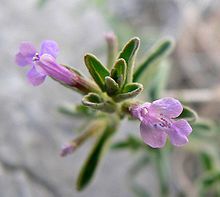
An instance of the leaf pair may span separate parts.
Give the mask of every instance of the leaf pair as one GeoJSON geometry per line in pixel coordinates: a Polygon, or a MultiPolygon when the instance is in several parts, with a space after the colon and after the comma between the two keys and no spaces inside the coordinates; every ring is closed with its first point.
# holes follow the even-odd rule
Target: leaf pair
{"type": "Polygon", "coordinates": [[[121,58],[117,60],[114,66],[111,71],[110,77],[106,77],[106,84],[107,92],[109,96],[112,96],[113,100],[117,102],[120,102],[124,100],[136,97],[136,96],[142,92],[143,88],[142,84],[138,83],[126,83],[127,68],[127,64],[125,60],[121,58]]]}
{"type": "Polygon", "coordinates": [[[112,97],[117,102],[127,99],[132,98],[136,96],[142,91],[143,87],[141,84],[136,83],[132,83],[132,79],[134,62],[137,51],[139,47],[140,42],[139,38],[133,38],[127,43],[120,53],[111,71],[111,73],[94,55],[90,54],[85,55],[85,63],[90,73],[94,80],[103,92],[107,92],[108,95],[112,97]]]}
{"type": "Polygon", "coordinates": [[[84,105],[90,107],[94,109],[99,110],[106,112],[111,113],[115,112],[116,108],[116,107],[114,103],[110,101],[106,101],[99,95],[95,93],[89,93],[89,94],[83,97],[82,102],[84,105]]]}
{"type": "Polygon", "coordinates": [[[120,102],[124,100],[133,98],[140,94],[141,93],[143,89],[143,85],[139,83],[132,83],[125,85],[123,89],[122,93],[118,94],[112,98],[117,102],[120,102]]]}

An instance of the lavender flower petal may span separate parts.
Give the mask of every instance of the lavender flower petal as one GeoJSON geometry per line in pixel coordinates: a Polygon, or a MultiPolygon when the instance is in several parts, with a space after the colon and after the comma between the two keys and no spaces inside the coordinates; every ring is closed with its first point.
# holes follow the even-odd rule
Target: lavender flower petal
{"type": "Polygon", "coordinates": [[[192,128],[186,120],[182,119],[180,120],[176,120],[178,121],[173,122],[173,127],[178,129],[181,130],[181,133],[186,136],[190,135],[191,131],[192,133],[192,128]]]}
{"type": "Polygon", "coordinates": [[[26,65],[30,64],[29,59],[25,60],[27,59],[20,53],[17,53],[15,59],[16,64],[23,67],[23,66],[27,66],[26,65]]]}
{"type": "Polygon", "coordinates": [[[184,133],[180,128],[174,128],[176,129],[171,129],[168,133],[168,134],[170,138],[171,143],[176,146],[182,146],[186,144],[187,142],[188,144],[188,139],[186,135],[184,133]]]}
{"type": "Polygon", "coordinates": [[[149,108],[150,113],[156,115],[156,116],[161,115],[165,116],[169,118],[175,118],[179,116],[183,110],[183,108],[180,102],[177,100],[173,98],[165,97],[167,98],[160,99],[153,102],[149,108]]]}
{"type": "Polygon", "coordinates": [[[27,56],[34,56],[34,55],[36,52],[36,50],[34,46],[31,42],[25,42],[27,41],[23,42],[22,42],[19,47],[19,51],[22,55],[26,57],[27,56]]]}
{"type": "Polygon", "coordinates": [[[153,148],[161,148],[165,146],[167,134],[161,130],[155,129],[156,128],[149,126],[151,125],[147,125],[142,122],[140,126],[140,130],[141,136],[146,144],[147,144],[153,148]]]}
{"type": "Polygon", "coordinates": [[[22,42],[19,47],[19,51],[16,55],[15,61],[17,65],[21,66],[25,66],[29,64],[32,64],[32,59],[36,52],[36,50],[34,46],[29,42],[22,42]]]}
{"type": "Polygon", "coordinates": [[[36,71],[35,67],[32,67],[31,71],[30,69],[28,73],[27,72],[27,77],[29,81],[32,85],[37,86],[44,82],[44,81],[46,77],[46,75],[44,75],[36,71]]]}
{"type": "Polygon", "coordinates": [[[40,56],[44,54],[48,54],[54,57],[55,58],[56,58],[59,52],[59,48],[57,43],[54,41],[50,40],[46,40],[42,42],[41,45],[40,56]]]}

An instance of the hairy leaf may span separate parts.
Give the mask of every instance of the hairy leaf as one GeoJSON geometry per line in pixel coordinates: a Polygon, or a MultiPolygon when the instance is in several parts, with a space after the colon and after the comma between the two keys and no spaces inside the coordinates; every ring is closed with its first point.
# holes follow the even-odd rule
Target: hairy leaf
{"type": "Polygon", "coordinates": [[[115,80],[110,77],[106,76],[108,77],[105,77],[106,91],[109,96],[116,95],[114,94],[118,93],[119,89],[119,87],[117,83],[116,84],[115,80]]]}
{"type": "Polygon", "coordinates": [[[84,105],[92,108],[98,110],[111,113],[115,111],[116,107],[111,101],[106,101],[97,94],[95,93],[91,93],[87,94],[87,95],[83,97],[82,102],[84,105]]]}
{"type": "Polygon", "coordinates": [[[122,93],[119,94],[112,98],[117,102],[120,102],[124,100],[133,98],[140,94],[141,93],[143,89],[143,85],[138,83],[132,83],[125,85],[125,86],[122,93]]]}
{"type": "Polygon", "coordinates": [[[84,58],[85,63],[90,73],[94,80],[103,92],[104,90],[105,92],[105,77],[110,75],[108,74],[110,74],[108,70],[94,55],[90,54],[86,54],[84,58]]]}
{"type": "Polygon", "coordinates": [[[128,83],[132,82],[133,74],[134,61],[135,61],[136,54],[139,48],[140,43],[140,39],[136,37],[134,37],[126,43],[126,44],[120,53],[118,59],[122,58],[126,61],[127,65],[127,75],[126,80],[128,83]]]}
{"type": "Polygon", "coordinates": [[[136,82],[140,81],[141,77],[145,77],[146,73],[151,65],[153,66],[157,64],[164,58],[168,55],[169,55],[172,50],[174,44],[173,40],[169,38],[165,38],[154,45],[149,51],[146,58],[137,68],[134,74],[134,78],[133,81],[136,82]]]}
{"type": "Polygon", "coordinates": [[[121,59],[118,59],[114,65],[113,69],[111,71],[111,77],[118,83],[119,87],[123,87],[124,84],[126,79],[126,75],[127,67],[126,63],[124,59],[120,58],[121,59]]]}

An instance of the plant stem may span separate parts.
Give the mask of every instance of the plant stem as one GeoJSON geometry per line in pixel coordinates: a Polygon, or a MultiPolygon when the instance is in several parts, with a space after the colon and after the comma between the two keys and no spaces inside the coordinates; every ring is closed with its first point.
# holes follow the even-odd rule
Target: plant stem
{"type": "Polygon", "coordinates": [[[155,160],[158,177],[160,186],[160,196],[163,197],[168,197],[169,195],[169,175],[168,170],[167,155],[168,157],[166,150],[159,150],[155,151],[155,160]]]}

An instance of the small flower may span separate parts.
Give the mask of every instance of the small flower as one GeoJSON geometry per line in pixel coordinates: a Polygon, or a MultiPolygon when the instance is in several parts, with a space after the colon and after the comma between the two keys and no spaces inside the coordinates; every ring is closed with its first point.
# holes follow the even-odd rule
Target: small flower
{"type": "Polygon", "coordinates": [[[71,85],[75,76],[75,74],[65,67],[60,65],[56,63],[56,58],[58,54],[59,50],[58,46],[56,42],[51,40],[46,40],[42,42],[40,52],[37,52],[34,46],[29,42],[22,42],[19,48],[19,52],[16,55],[16,63],[20,66],[22,67],[28,65],[32,66],[32,67],[27,74],[28,79],[32,85],[36,86],[42,84],[45,79],[47,75],[58,81],[67,85],[71,85]]]}
{"type": "Polygon", "coordinates": [[[106,33],[105,34],[105,38],[108,44],[109,43],[111,45],[115,42],[117,38],[116,37],[114,33],[115,32],[108,32],[106,33]]]}
{"type": "Polygon", "coordinates": [[[145,143],[154,148],[161,148],[165,145],[167,136],[169,136],[171,143],[176,146],[182,146],[188,142],[188,136],[192,131],[191,127],[187,121],[183,119],[175,120],[181,113],[183,110],[181,103],[177,100],[173,98],[167,98],[169,97],[157,100],[151,103],[145,103],[140,105],[132,106],[130,110],[133,116],[141,121],[140,128],[140,132],[143,139],[145,143]]]}
{"type": "Polygon", "coordinates": [[[60,156],[64,157],[68,155],[73,153],[75,150],[77,146],[76,144],[67,144],[63,146],[61,150],[60,156]]]}

